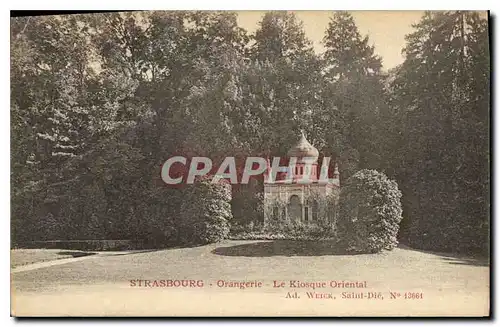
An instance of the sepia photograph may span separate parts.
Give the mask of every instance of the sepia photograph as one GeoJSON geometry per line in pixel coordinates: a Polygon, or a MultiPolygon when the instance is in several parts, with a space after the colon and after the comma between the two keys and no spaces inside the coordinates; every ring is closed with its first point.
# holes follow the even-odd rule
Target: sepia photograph
{"type": "Polygon", "coordinates": [[[490,215],[491,19],[489,11],[216,11],[155,10],[63,13],[10,11],[10,314],[14,317],[492,317],[490,305],[490,215]]]}

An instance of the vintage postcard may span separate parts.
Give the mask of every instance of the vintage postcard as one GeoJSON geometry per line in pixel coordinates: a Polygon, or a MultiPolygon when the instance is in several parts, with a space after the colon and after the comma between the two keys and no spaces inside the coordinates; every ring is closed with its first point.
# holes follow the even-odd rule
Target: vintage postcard
{"type": "Polygon", "coordinates": [[[490,317],[490,49],[488,12],[460,11],[131,11],[121,12],[28,16],[13,12],[10,22],[11,108],[11,315],[17,317],[121,317],[236,316],[259,317],[490,317]]]}

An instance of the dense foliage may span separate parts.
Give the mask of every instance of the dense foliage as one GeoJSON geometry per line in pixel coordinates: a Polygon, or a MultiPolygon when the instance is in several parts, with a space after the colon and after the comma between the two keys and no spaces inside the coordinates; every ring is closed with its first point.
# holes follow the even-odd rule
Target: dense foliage
{"type": "Polygon", "coordinates": [[[401,186],[406,220],[402,237],[412,246],[428,249],[439,249],[447,251],[469,251],[486,253],[488,249],[489,219],[489,141],[490,72],[488,32],[488,24],[476,14],[461,12],[440,12],[431,14],[427,13],[416,26],[415,32],[407,36],[406,59],[402,65],[397,68],[392,86],[392,98],[391,103],[394,113],[392,141],[401,144],[388,159],[390,170],[401,186]]]}
{"type": "Polygon", "coordinates": [[[347,251],[364,252],[378,252],[382,250],[391,250],[398,244],[397,237],[402,216],[401,195],[396,182],[389,179],[382,173],[372,170],[363,169],[351,176],[343,187],[340,196],[339,216],[336,225],[337,236],[342,245],[347,251]]]}
{"type": "Polygon", "coordinates": [[[231,204],[231,210],[233,214],[234,222],[233,224],[243,226],[256,223],[262,221],[264,214],[264,196],[263,191],[258,183],[251,183],[249,184],[233,185],[233,188],[231,204]]]}
{"type": "MultiPolygon", "coordinates": [[[[298,18],[290,12],[269,12],[264,14],[257,30],[252,35],[238,26],[236,12],[137,12],[55,16],[21,17],[11,19],[11,145],[12,237],[19,242],[35,239],[141,238],[160,243],[177,239],[176,221],[181,215],[179,208],[185,201],[182,190],[166,188],[160,180],[159,167],[171,155],[210,156],[216,165],[224,156],[283,155],[295,141],[296,133],[302,128],[324,156],[332,156],[338,162],[342,184],[359,169],[377,169],[396,181],[402,190],[404,215],[400,240],[418,248],[488,252],[489,210],[489,50],[487,21],[474,12],[448,12],[426,13],[407,39],[404,63],[387,73],[368,38],[361,35],[352,16],[345,12],[334,12],[324,35],[324,54],[316,54],[298,18]]],[[[258,205],[262,190],[262,180],[246,189],[232,188],[233,223],[244,225],[263,218],[262,209],[258,205]]]]}

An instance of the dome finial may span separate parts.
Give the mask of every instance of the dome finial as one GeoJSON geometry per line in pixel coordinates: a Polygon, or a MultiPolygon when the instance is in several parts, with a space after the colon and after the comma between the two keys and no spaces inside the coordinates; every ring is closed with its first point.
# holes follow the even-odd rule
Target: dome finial
{"type": "Polygon", "coordinates": [[[310,143],[309,142],[306,137],[303,129],[300,129],[301,135],[300,139],[288,152],[288,156],[291,157],[300,157],[298,158],[306,157],[310,157],[317,158],[319,155],[318,150],[310,143]]]}

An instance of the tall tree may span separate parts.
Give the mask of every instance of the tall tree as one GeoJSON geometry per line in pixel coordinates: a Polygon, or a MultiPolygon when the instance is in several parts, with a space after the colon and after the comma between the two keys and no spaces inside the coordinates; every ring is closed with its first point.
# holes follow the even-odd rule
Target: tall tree
{"type": "Polygon", "coordinates": [[[81,153],[85,147],[85,139],[91,137],[93,127],[89,117],[90,106],[85,96],[85,91],[94,78],[89,65],[89,52],[84,31],[85,26],[79,24],[78,18],[63,19],[53,16],[33,17],[13,20],[12,33],[12,81],[11,90],[15,117],[19,117],[33,129],[29,156],[32,163],[37,163],[40,169],[54,168],[67,158],[81,153]]]}
{"type": "Polygon", "coordinates": [[[284,11],[276,11],[272,12],[268,12],[264,15],[254,36],[255,43],[252,52],[254,57],[261,61],[274,61],[286,59],[292,61],[308,55],[313,55],[312,43],[307,39],[303,28],[303,24],[296,18],[295,14],[284,11]]]}
{"type": "Polygon", "coordinates": [[[407,236],[412,244],[451,250],[462,249],[486,250],[486,242],[489,225],[488,214],[489,170],[488,148],[489,80],[488,31],[487,21],[479,17],[478,13],[454,11],[450,12],[427,12],[419,23],[414,26],[417,31],[407,36],[407,46],[404,51],[406,57],[393,83],[395,100],[401,110],[399,115],[404,118],[404,127],[399,176],[405,192],[407,216],[407,236]]]}
{"type": "Polygon", "coordinates": [[[380,168],[381,164],[380,136],[383,128],[380,116],[386,109],[386,96],[383,85],[381,71],[382,63],[381,58],[374,53],[374,47],[369,45],[368,36],[362,37],[351,14],[347,12],[336,12],[331,18],[327,28],[323,42],[325,46],[324,61],[324,75],[327,82],[323,90],[323,97],[330,106],[325,107],[325,113],[327,117],[325,132],[328,143],[337,143],[341,161],[341,177],[346,178],[360,168],[380,168]],[[340,130],[342,143],[335,142],[339,135],[328,133],[328,126],[337,125],[340,130]]]}
{"type": "Polygon", "coordinates": [[[252,61],[248,81],[256,84],[248,86],[257,100],[256,107],[251,108],[247,115],[259,117],[260,127],[265,137],[259,144],[262,150],[284,155],[302,129],[306,130],[311,137],[316,140],[312,123],[312,113],[317,110],[320,103],[317,93],[317,86],[320,79],[320,63],[313,50],[311,42],[306,38],[302,24],[293,13],[285,12],[268,12],[263,17],[258,29],[253,38],[254,42],[250,50],[252,61]]]}
{"type": "MultiPolygon", "coordinates": [[[[13,118],[12,131],[13,146],[12,167],[13,204],[12,209],[16,219],[24,220],[23,224],[30,228],[48,213],[43,209],[53,206],[54,197],[48,186],[60,182],[64,177],[63,167],[68,160],[75,158],[86,152],[101,130],[101,119],[87,92],[96,82],[96,77],[91,65],[91,48],[87,32],[88,27],[79,15],[62,18],[55,16],[15,18],[11,20],[11,69],[11,113],[13,118]]],[[[15,222],[14,229],[19,225],[15,222]]]]}
{"type": "Polygon", "coordinates": [[[369,38],[360,34],[353,17],[350,13],[343,11],[334,13],[328,25],[325,36],[323,41],[326,49],[324,54],[324,58],[326,62],[326,77],[331,80],[376,76],[380,73],[382,66],[381,58],[375,54],[374,47],[369,45],[369,38]]]}

